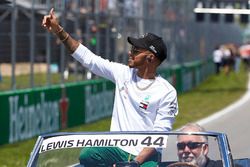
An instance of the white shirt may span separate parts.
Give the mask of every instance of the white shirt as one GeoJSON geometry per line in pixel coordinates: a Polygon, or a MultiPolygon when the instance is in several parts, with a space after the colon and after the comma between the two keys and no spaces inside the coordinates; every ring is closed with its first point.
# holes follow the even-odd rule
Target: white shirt
{"type": "MultiPolygon", "coordinates": [[[[171,131],[175,118],[178,113],[177,94],[175,88],[166,80],[160,76],[156,76],[155,80],[145,80],[136,76],[137,70],[122,64],[109,61],[97,56],[84,46],[80,44],[76,51],[71,55],[85,67],[95,74],[110,80],[116,84],[113,111],[110,130],[113,131],[171,131]],[[151,84],[146,90],[140,90],[140,86],[142,88],[147,86],[147,84],[151,84]]],[[[121,148],[124,150],[134,155],[138,155],[142,148],[121,148]]]]}
{"type": "Polygon", "coordinates": [[[222,61],[223,56],[223,52],[219,49],[218,49],[214,51],[213,54],[213,61],[216,63],[221,63],[222,61]]]}
{"type": "Polygon", "coordinates": [[[228,59],[230,58],[231,54],[230,50],[226,48],[224,48],[223,51],[223,58],[228,59]]]}

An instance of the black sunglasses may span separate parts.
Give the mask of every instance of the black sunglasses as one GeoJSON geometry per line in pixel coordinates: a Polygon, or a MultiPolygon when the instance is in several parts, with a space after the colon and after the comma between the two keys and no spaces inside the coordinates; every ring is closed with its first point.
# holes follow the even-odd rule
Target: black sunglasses
{"type": "Polygon", "coordinates": [[[130,51],[132,55],[136,55],[143,52],[143,51],[140,50],[133,46],[130,51]]]}
{"type": "Polygon", "coordinates": [[[182,142],[181,143],[177,143],[177,146],[178,150],[184,150],[186,146],[190,149],[195,149],[202,146],[202,145],[207,143],[203,142],[190,142],[186,143],[182,142]]]}

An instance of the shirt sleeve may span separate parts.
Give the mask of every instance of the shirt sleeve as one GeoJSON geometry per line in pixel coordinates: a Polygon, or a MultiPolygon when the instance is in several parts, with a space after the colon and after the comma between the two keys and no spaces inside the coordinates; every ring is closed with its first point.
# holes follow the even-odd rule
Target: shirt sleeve
{"type": "Polygon", "coordinates": [[[104,59],[101,57],[96,55],[87,48],[81,44],[80,44],[76,50],[72,55],[72,57],[73,57],[85,67],[95,74],[99,76],[103,77],[112,81],[113,82],[115,82],[116,78],[120,76],[122,72],[123,71],[128,67],[124,65],[119,63],[111,62],[108,60],[104,59]]]}
{"type": "Polygon", "coordinates": [[[172,130],[172,126],[175,120],[175,117],[178,113],[178,107],[177,98],[177,94],[175,89],[173,89],[173,90],[169,92],[161,102],[160,101],[158,112],[157,110],[157,115],[154,123],[154,127],[153,130],[156,131],[170,131],[172,130]]]}

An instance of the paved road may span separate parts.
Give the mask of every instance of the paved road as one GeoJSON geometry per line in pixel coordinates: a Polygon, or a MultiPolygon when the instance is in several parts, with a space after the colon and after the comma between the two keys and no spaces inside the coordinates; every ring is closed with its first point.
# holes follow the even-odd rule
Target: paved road
{"type": "Polygon", "coordinates": [[[203,126],[209,131],[214,131],[223,132],[227,134],[233,155],[234,158],[242,158],[246,157],[250,158],[250,73],[249,75],[248,90],[244,96],[238,101],[228,107],[209,117],[200,121],[198,121],[199,124],[203,126]]]}

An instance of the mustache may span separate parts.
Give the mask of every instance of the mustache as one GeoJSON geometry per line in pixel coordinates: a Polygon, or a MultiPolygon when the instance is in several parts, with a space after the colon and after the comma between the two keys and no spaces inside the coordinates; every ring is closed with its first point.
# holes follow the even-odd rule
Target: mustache
{"type": "Polygon", "coordinates": [[[191,153],[192,154],[188,153],[184,153],[181,157],[181,158],[183,161],[184,162],[189,162],[193,160],[194,158],[195,160],[195,156],[191,153]]]}

